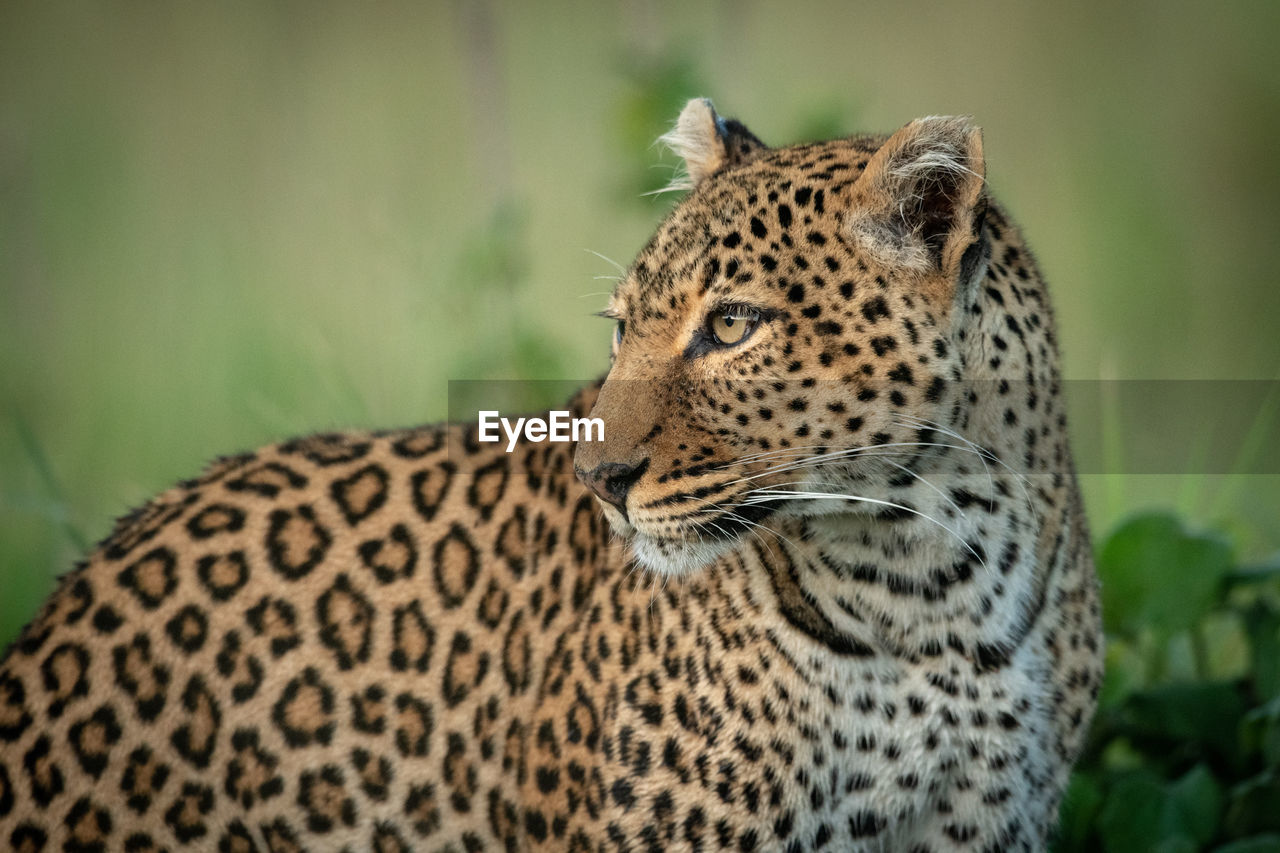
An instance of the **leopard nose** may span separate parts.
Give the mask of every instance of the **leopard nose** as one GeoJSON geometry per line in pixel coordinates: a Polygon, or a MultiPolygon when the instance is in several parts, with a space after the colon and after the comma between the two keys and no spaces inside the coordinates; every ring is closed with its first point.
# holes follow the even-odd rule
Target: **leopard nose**
{"type": "Polygon", "coordinates": [[[617,463],[604,463],[589,471],[585,471],[575,468],[575,472],[580,481],[596,495],[626,515],[626,498],[631,487],[642,476],[650,464],[647,458],[637,464],[617,463]]]}

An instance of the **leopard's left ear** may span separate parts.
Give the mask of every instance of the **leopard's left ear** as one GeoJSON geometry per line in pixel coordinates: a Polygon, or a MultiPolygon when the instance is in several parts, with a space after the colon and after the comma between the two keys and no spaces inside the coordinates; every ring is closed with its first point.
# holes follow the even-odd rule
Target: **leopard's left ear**
{"type": "Polygon", "coordinates": [[[659,139],[684,160],[686,174],[672,183],[673,189],[691,189],[707,177],[722,168],[744,164],[767,147],[738,120],[720,118],[709,99],[691,99],[683,109],[674,128],[659,139]]]}
{"type": "Polygon", "coordinates": [[[986,204],[982,134],[966,117],[929,117],[913,121],[891,136],[870,159],[854,188],[854,201],[847,225],[856,241],[887,264],[941,273],[950,281],[969,280],[985,257],[984,216],[986,204]]]}

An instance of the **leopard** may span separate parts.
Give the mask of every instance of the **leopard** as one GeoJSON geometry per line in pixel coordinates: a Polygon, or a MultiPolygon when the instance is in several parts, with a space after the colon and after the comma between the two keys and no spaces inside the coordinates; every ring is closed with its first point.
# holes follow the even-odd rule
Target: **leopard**
{"type": "Polygon", "coordinates": [[[604,425],[576,441],[484,441],[477,423],[315,434],[221,459],[129,514],[60,584],[5,654],[0,669],[0,845],[14,851],[676,851],[996,851],[1045,849],[1099,696],[1104,645],[1088,527],[1068,442],[1055,327],[1044,279],[1020,232],[989,192],[981,132],[970,118],[928,116],[885,134],[774,148],[695,98],[664,139],[684,163],[674,187],[684,193],[616,285],[604,315],[614,321],[609,372],[574,395],[566,410],[604,425]]]}

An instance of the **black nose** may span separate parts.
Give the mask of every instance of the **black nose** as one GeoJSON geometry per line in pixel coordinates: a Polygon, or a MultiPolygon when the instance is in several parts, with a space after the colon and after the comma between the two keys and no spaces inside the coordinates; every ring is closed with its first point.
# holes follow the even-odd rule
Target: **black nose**
{"type": "Polygon", "coordinates": [[[591,491],[603,500],[613,505],[626,516],[625,501],[630,488],[647,470],[650,461],[646,458],[636,465],[621,463],[604,463],[589,472],[575,469],[576,475],[591,491]]]}

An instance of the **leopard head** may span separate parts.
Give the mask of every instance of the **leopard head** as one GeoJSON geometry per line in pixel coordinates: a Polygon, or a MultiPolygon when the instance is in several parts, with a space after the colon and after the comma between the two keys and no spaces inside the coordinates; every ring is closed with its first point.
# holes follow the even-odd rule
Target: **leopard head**
{"type": "Polygon", "coordinates": [[[866,136],[770,149],[737,121],[722,119],[705,99],[689,102],[666,141],[684,158],[686,198],[674,208],[617,286],[605,315],[615,320],[612,365],[591,415],[604,421],[604,440],[579,443],[574,461],[578,477],[595,493],[615,529],[628,538],[639,561],[654,571],[675,575],[703,567],[774,516],[882,511],[883,488],[929,453],[931,426],[955,421],[961,370],[957,341],[964,337],[963,294],[975,287],[986,266],[984,163],[980,131],[963,118],[935,117],[915,120],[887,138],[866,136]]]}

